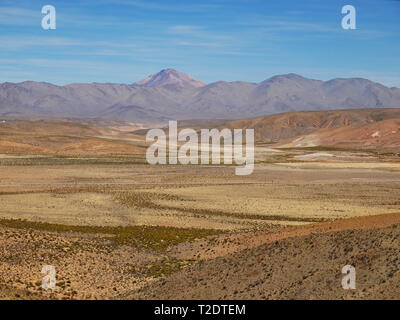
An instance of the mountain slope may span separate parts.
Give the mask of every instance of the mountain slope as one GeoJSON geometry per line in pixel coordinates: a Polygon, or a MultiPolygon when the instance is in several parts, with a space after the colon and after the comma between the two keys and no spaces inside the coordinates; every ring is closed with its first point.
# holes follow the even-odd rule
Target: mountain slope
{"type": "Polygon", "coordinates": [[[335,128],[321,129],[305,135],[300,136],[282,143],[279,147],[315,147],[319,146],[323,147],[346,148],[357,148],[392,151],[395,152],[400,152],[400,118],[397,118],[365,124],[357,124],[335,128]]]}
{"type": "Polygon", "coordinates": [[[228,121],[219,126],[222,128],[225,127],[233,129],[238,128],[244,129],[252,127],[255,131],[255,137],[257,141],[270,142],[277,142],[299,136],[315,132],[320,129],[332,129],[352,126],[353,125],[365,125],[374,123],[385,120],[394,119],[400,119],[400,109],[373,109],[340,110],[318,111],[314,111],[292,112],[260,117],[238,120],[228,121]]]}
{"type": "MultiPolygon", "coordinates": [[[[302,227],[286,232],[264,234],[263,244],[206,261],[185,269],[144,287],[125,297],[131,299],[176,299],[216,299],[246,300],[297,299],[397,299],[400,293],[399,281],[400,253],[397,240],[400,230],[400,213],[348,219],[302,227]],[[343,290],[341,283],[343,277],[342,268],[350,264],[356,267],[357,275],[357,290],[343,290]]],[[[222,246],[228,247],[227,243],[222,246]]]]}
{"type": "Polygon", "coordinates": [[[130,85],[120,84],[73,84],[62,86],[41,82],[4,83],[0,85],[0,116],[37,115],[59,117],[103,117],[109,119],[142,122],[157,122],[169,119],[239,119],[292,111],[373,108],[393,108],[400,107],[400,88],[389,88],[365,79],[334,79],[327,82],[309,79],[293,74],[275,76],[260,83],[238,82],[217,82],[206,85],[202,82],[171,69],[166,69],[135,84],[130,85]]]}

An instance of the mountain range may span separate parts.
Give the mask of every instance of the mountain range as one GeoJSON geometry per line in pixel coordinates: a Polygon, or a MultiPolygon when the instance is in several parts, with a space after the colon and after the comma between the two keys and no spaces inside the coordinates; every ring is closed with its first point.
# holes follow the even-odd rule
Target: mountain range
{"type": "Polygon", "coordinates": [[[138,82],[131,84],[96,83],[88,84],[72,84],[60,86],[44,82],[27,81],[20,83],[7,82],[0,84],[0,116],[14,117],[32,115],[38,116],[57,117],[98,118],[139,122],[164,122],[170,119],[240,119],[293,111],[372,108],[393,108],[400,107],[400,89],[387,87],[363,78],[335,79],[325,81],[310,79],[295,74],[277,75],[259,83],[237,81],[233,82],[220,81],[208,84],[172,69],[165,69],[138,82]]]}

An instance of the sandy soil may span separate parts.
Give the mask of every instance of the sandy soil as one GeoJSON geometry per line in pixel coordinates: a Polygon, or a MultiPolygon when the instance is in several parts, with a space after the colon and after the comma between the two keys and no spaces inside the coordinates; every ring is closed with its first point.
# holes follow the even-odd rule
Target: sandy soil
{"type": "Polygon", "coordinates": [[[219,170],[212,168],[197,168],[194,175],[190,167],[182,168],[150,168],[144,165],[128,166],[118,165],[84,167],[80,166],[16,166],[0,167],[0,171],[4,174],[0,179],[0,198],[2,205],[0,217],[76,225],[103,225],[107,226],[152,225],[190,227],[227,230],[250,229],[272,225],[296,225],[356,216],[364,216],[400,211],[400,203],[398,199],[400,181],[397,174],[375,170],[324,169],[314,170],[267,165],[258,169],[251,181],[237,181],[235,176],[229,175],[230,168],[219,170]],[[265,176],[275,177],[272,181],[265,181],[265,176]]]}
{"type": "Polygon", "coordinates": [[[6,225],[3,219],[0,229],[0,298],[7,299],[204,299],[398,299],[400,293],[398,284],[400,279],[399,259],[400,213],[356,218],[287,229],[266,229],[257,233],[243,233],[227,235],[223,234],[171,245],[167,251],[149,250],[127,244],[115,242],[113,237],[102,232],[86,232],[50,231],[50,226],[30,224],[22,225],[6,225]],[[355,266],[357,274],[357,290],[343,290],[341,286],[341,267],[349,264],[355,266]],[[56,269],[56,289],[44,290],[41,285],[44,276],[41,272],[43,265],[53,265],[56,269]],[[206,253],[190,260],[187,252],[206,253]],[[207,251],[212,251],[215,256],[207,256],[207,251]]]}
{"type": "Polygon", "coordinates": [[[184,270],[132,293],[124,298],[153,299],[318,299],[398,299],[400,295],[400,244],[400,214],[336,222],[329,225],[311,227],[294,230],[290,233],[266,236],[265,244],[211,260],[184,270]],[[356,267],[356,290],[344,290],[341,285],[342,276],[341,271],[346,264],[356,267]]]}

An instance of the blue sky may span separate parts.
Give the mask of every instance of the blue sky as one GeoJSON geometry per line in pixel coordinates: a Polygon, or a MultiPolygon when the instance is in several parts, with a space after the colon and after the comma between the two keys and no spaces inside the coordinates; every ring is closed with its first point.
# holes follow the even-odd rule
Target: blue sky
{"type": "Polygon", "coordinates": [[[391,86],[400,87],[400,0],[282,0],[278,1],[260,0],[160,0],[156,1],[146,0],[0,0],[0,82],[19,82],[27,80],[44,81],[60,84],[79,82],[99,82],[132,83],[165,68],[173,68],[207,82],[240,80],[258,82],[276,74],[297,73],[307,77],[325,80],[337,77],[363,77],[391,86]],[[341,7],[348,4],[355,6],[357,13],[357,30],[343,30],[341,26],[341,7]],[[57,30],[45,30],[41,29],[42,5],[54,5],[57,11],[57,30]]]}

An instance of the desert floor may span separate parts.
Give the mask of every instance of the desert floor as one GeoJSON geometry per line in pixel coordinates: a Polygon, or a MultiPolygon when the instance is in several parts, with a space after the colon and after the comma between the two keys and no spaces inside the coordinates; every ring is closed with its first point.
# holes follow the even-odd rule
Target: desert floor
{"type": "Polygon", "coordinates": [[[400,159],[359,152],[280,150],[260,146],[257,152],[257,161],[254,173],[248,176],[235,176],[233,166],[149,166],[139,157],[59,156],[1,155],[0,162],[0,297],[4,299],[210,299],[307,299],[400,298],[400,159]],[[343,290],[341,286],[341,267],[350,264],[356,266],[359,284],[356,290],[343,290]],[[42,289],[43,265],[53,265],[57,272],[57,287],[51,291],[42,289]]]}

